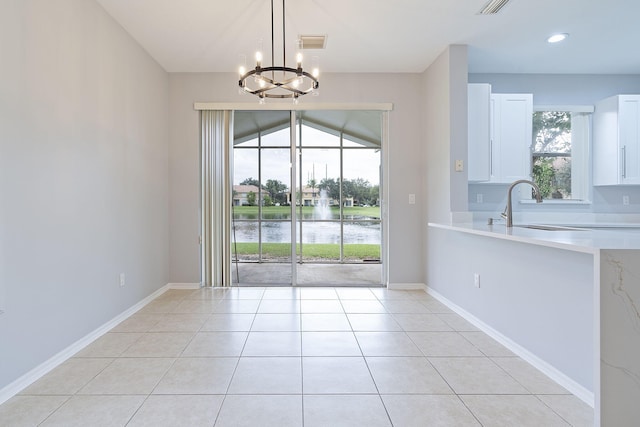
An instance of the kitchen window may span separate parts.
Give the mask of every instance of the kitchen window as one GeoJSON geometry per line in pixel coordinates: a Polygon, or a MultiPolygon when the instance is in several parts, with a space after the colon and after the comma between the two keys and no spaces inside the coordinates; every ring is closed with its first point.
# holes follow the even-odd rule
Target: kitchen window
{"type": "Polygon", "coordinates": [[[545,200],[565,201],[569,200],[586,202],[589,198],[589,158],[590,124],[593,107],[589,106],[581,107],[554,107],[540,106],[534,108],[533,118],[532,163],[532,178],[540,188],[542,195],[545,200]]]}

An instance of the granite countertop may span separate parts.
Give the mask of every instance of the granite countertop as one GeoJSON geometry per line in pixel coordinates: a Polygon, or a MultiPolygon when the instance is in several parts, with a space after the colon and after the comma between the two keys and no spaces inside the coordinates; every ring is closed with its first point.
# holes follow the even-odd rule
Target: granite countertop
{"type": "Polygon", "coordinates": [[[526,224],[537,228],[528,228],[523,224],[517,224],[513,227],[508,228],[502,223],[487,224],[487,222],[476,222],[472,223],[457,223],[453,224],[429,223],[429,227],[437,228],[489,237],[587,253],[596,253],[601,249],[640,249],[640,224],[614,224],[610,223],[602,224],[573,224],[569,225],[543,224],[526,224]]]}

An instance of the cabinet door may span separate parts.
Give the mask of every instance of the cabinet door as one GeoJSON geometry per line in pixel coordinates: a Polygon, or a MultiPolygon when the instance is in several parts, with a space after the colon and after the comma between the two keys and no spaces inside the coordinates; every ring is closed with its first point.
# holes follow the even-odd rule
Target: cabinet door
{"type": "Polygon", "coordinates": [[[493,111],[492,160],[492,173],[491,182],[510,183],[519,179],[530,179],[531,173],[532,118],[533,102],[533,94],[493,94],[493,111]]]}
{"type": "Polygon", "coordinates": [[[623,151],[619,143],[619,136],[618,132],[619,126],[619,101],[617,96],[613,96],[596,102],[593,120],[593,184],[597,186],[600,185],[616,185],[622,183],[622,160],[624,156],[623,151]]]}
{"type": "Polygon", "coordinates": [[[490,109],[491,86],[488,84],[468,84],[468,180],[474,182],[480,182],[489,181],[490,177],[490,109]]]}
{"type": "Polygon", "coordinates": [[[620,151],[621,177],[622,184],[640,184],[640,96],[622,95],[619,98],[619,111],[618,130],[620,151]]]}

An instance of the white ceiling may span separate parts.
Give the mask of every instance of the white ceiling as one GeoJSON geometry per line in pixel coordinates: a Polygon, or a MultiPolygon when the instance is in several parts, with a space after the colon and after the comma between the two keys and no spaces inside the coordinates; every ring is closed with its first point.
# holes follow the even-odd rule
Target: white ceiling
{"type": "MultiPolygon", "coordinates": [[[[287,51],[292,53],[297,34],[328,34],[327,49],[308,52],[319,57],[321,72],[423,72],[449,44],[465,44],[469,46],[469,71],[476,73],[553,73],[640,74],[640,0],[512,0],[499,14],[490,16],[477,15],[488,0],[290,0],[286,3],[287,51]],[[546,44],[546,37],[555,32],[570,32],[569,40],[556,45],[546,44]]],[[[240,54],[247,54],[250,67],[258,39],[263,39],[266,53],[270,54],[271,27],[270,0],[96,0],[169,72],[228,72],[237,70],[240,54]]],[[[276,38],[281,39],[280,0],[276,0],[276,38]]],[[[276,63],[281,66],[282,41],[276,41],[276,63]]],[[[271,65],[268,58],[263,65],[271,65]]]]}

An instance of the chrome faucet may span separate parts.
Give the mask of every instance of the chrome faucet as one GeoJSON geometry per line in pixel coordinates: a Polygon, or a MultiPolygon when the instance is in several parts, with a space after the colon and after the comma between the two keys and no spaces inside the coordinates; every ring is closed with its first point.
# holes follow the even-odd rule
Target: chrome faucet
{"type": "Polygon", "coordinates": [[[536,203],[542,203],[542,198],[540,190],[538,186],[534,182],[529,180],[522,179],[516,181],[511,184],[508,190],[507,197],[507,203],[504,211],[500,216],[506,220],[506,227],[513,227],[512,208],[512,191],[515,186],[519,184],[524,183],[531,185],[533,188],[536,200],[536,203]]]}

